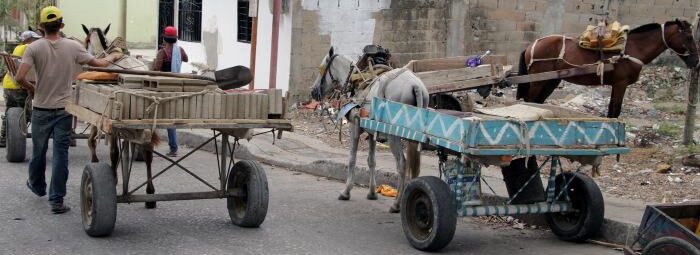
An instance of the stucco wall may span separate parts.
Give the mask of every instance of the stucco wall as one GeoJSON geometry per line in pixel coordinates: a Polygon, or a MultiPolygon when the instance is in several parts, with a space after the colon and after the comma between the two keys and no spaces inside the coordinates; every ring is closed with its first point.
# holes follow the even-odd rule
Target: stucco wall
{"type": "Polygon", "coordinates": [[[340,54],[358,55],[365,44],[376,43],[388,47],[401,65],[413,59],[435,58],[473,54],[491,50],[496,54],[507,55],[510,64],[516,64],[521,51],[538,37],[551,34],[563,34],[576,37],[595,19],[594,10],[604,8],[610,12],[610,17],[633,27],[652,22],[660,22],[681,18],[692,21],[700,6],[700,1],[696,0],[294,0],[295,12],[292,41],[292,75],[290,91],[299,98],[308,97],[308,91],[314,77],[318,75],[318,65],[332,44],[340,54]]]}
{"type": "MultiPolygon", "coordinates": [[[[121,11],[120,0],[59,0],[57,4],[59,8],[63,11],[65,27],[63,31],[69,36],[73,36],[77,38],[84,38],[85,34],[80,24],[84,24],[88,27],[99,27],[104,29],[107,25],[111,24],[110,30],[108,34],[108,38],[114,38],[119,32],[121,28],[120,19],[121,11]]],[[[127,0],[127,42],[134,48],[155,48],[157,38],[158,4],[158,0],[127,0]]]]}
{"type": "MultiPolygon", "coordinates": [[[[241,43],[237,41],[237,17],[235,13],[237,9],[237,1],[225,0],[203,0],[202,23],[203,30],[202,41],[198,43],[180,41],[180,45],[184,47],[187,52],[191,62],[203,63],[214,69],[221,69],[237,65],[250,66],[250,51],[251,45],[247,43],[241,43]]],[[[272,26],[272,13],[270,12],[269,1],[261,0],[259,6],[258,28],[257,32],[258,40],[256,57],[255,84],[255,89],[262,89],[269,88],[272,26]]],[[[282,15],[280,22],[280,28],[276,87],[286,91],[289,87],[291,49],[292,19],[291,11],[282,15]]],[[[184,64],[182,72],[189,72],[193,69],[190,65],[184,64]]]]}

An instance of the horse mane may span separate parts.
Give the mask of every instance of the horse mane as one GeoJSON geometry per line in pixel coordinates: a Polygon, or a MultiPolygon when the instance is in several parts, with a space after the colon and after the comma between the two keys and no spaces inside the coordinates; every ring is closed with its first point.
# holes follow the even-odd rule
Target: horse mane
{"type": "Polygon", "coordinates": [[[643,33],[656,30],[661,28],[661,24],[657,23],[649,23],[635,28],[629,31],[630,34],[643,33]]]}

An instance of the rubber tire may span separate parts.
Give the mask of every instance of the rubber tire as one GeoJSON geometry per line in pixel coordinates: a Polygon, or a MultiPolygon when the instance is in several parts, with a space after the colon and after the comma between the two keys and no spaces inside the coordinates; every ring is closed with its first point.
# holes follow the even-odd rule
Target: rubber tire
{"type": "MultiPolygon", "coordinates": [[[[568,229],[561,226],[562,223],[555,216],[561,213],[546,213],[545,218],[553,233],[560,239],[566,241],[579,242],[583,242],[597,234],[601,228],[604,220],[604,200],[601,191],[592,178],[580,173],[564,173],[568,182],[571,178],[575,178],[569,186],[569,194],[574,207],[578,209],[584,206],[586,207],[581,211],[585,214],[578,218],[576,224],[572,224],[572,228],[568,229]],[[579,189],[581,192],[572,193],[579,189]]],[[[556,194],[558,194],[561,185],[563,185],[563,178],[561,173],[556,178],[556,194]]],[[[564,194],[559,199],[560,201],[564,199],[564,194]]]]}
{"type": "Polygon", "coordinates": [[[694,246],[690,243],[681,239],[674,237],[662,237],[654,240],[649,243],[642,251],[642,255],[662,255],[666,253],[658,253],[654,250],[661,248],[662,246],[669,245],[674,246],[679,249],[683,251],[688,255],[700,255],[700,250],[694,246]]]}
{"type": "Polygon", "coordinates": [[[400,202],[402,227],[405,235],[410,244],[416,249],[424,251],[436,251],[441,249],[448,245],[454,237],[456,226],[457,216],[456,203],[453,195],[447,184],[438,178],[433,176],[423,176],[414,179],[409,182],[401,195],[401,200],[400,202]],[[411,231],[410,225],[415,223],[409,221],[409,199],[415,195],[419,195],[422,193],[427,196],[431,204],[431,209],[433,213],[432,222],[432,229],[426,238],[422,240],[416,237],[411,231]]]}
{"type": "Polygon", "coordinates": [[[91,163],[86,166],[83,172],[81,183],[81,195],[80,199],[81,205],[81,216],[84,229],[87,234],[92,237],[100,237],[110,235],[113,231],[115,226],[117,211],[115,178],[111,172],[111,167],[105,163],[91,163]],[[89,181],[92,181],[92,205],[89,209],[85,195],[85,188],[89,181]],[[91,210],[92,218],[90,223],[86,216],[86,210],[91,210]]]}
{"type": "Polygon", "coordinates": [[[8,162],[24,162],[26,159],[26,141],[27,137],[22,132],[22,125],[25,125],[20,121],[23,109],[24,108],[14,107],[8,110],[6,119],[8,124],[6,128],[6,158],[8,162]]]}
{"type": "Polygon", "coordinates": [[[244,183],[245,201],[240,201],[240,198],[232,196],[227,197],[227,206],[230,218],[232,223],[241,227],[255,228],[260,226],[266,218],[268,207],[269,195],[268,184],[265,171],[261,165],[256,162],[247,160],[243,160],[235,163],[228,179],[227,191],[237,188],[241,188],[244,183]]]}

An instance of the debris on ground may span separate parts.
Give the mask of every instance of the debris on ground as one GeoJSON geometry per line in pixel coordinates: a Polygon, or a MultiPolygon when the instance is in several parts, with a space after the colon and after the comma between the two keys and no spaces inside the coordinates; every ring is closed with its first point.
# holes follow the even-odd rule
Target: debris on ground
{"type": "Polygon", "coordinates": [[[381,194],[387,197],[395,197],[398,195],[398,191],[393,187],[389,185],[385,184],[384,184],[377,186],[376,192],[381,194]]]}

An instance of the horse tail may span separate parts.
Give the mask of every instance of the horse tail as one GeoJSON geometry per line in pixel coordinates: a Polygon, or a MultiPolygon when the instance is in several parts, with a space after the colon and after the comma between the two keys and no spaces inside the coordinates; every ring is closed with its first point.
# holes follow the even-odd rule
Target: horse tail
{"type": "MultiPolygon", "coordinates": [[[[519,83],[517,88],[516,99],[523,99],[527,96],[529,89],[530,84],[531,83],[528,82],[524,83],[519,83]]],[[[525,51],[524,49],[521,53],[519,63],[518,75],[526,75],[528,74],[528,70],[526,61],[525,56],[525,51]]]]}
{"type": "Polygon", "coordinates": [[[406,167],[408,180],[418,177],[420,173],[420,164],[421,160],[420,159],[421,155],[420,150],[419,143],[411,141],[407,143],[406,150],[406,167]]]}
{"type": "Polygon", "coordinates": [[[152,134],[151,137],[151,144],[153,147],[157,147],[161,142],[160,138],[158,134],[152,134]]]}
{"type": "Polygon", "coordinates": [[[424,86],[420,86],[417,84],[413,86],[413,92],[416,102],[416,107],[420,108],[424,108],[428,107],[428,103],[427,101],[429,100],[428,96],[425,92],[424,86]]]}

